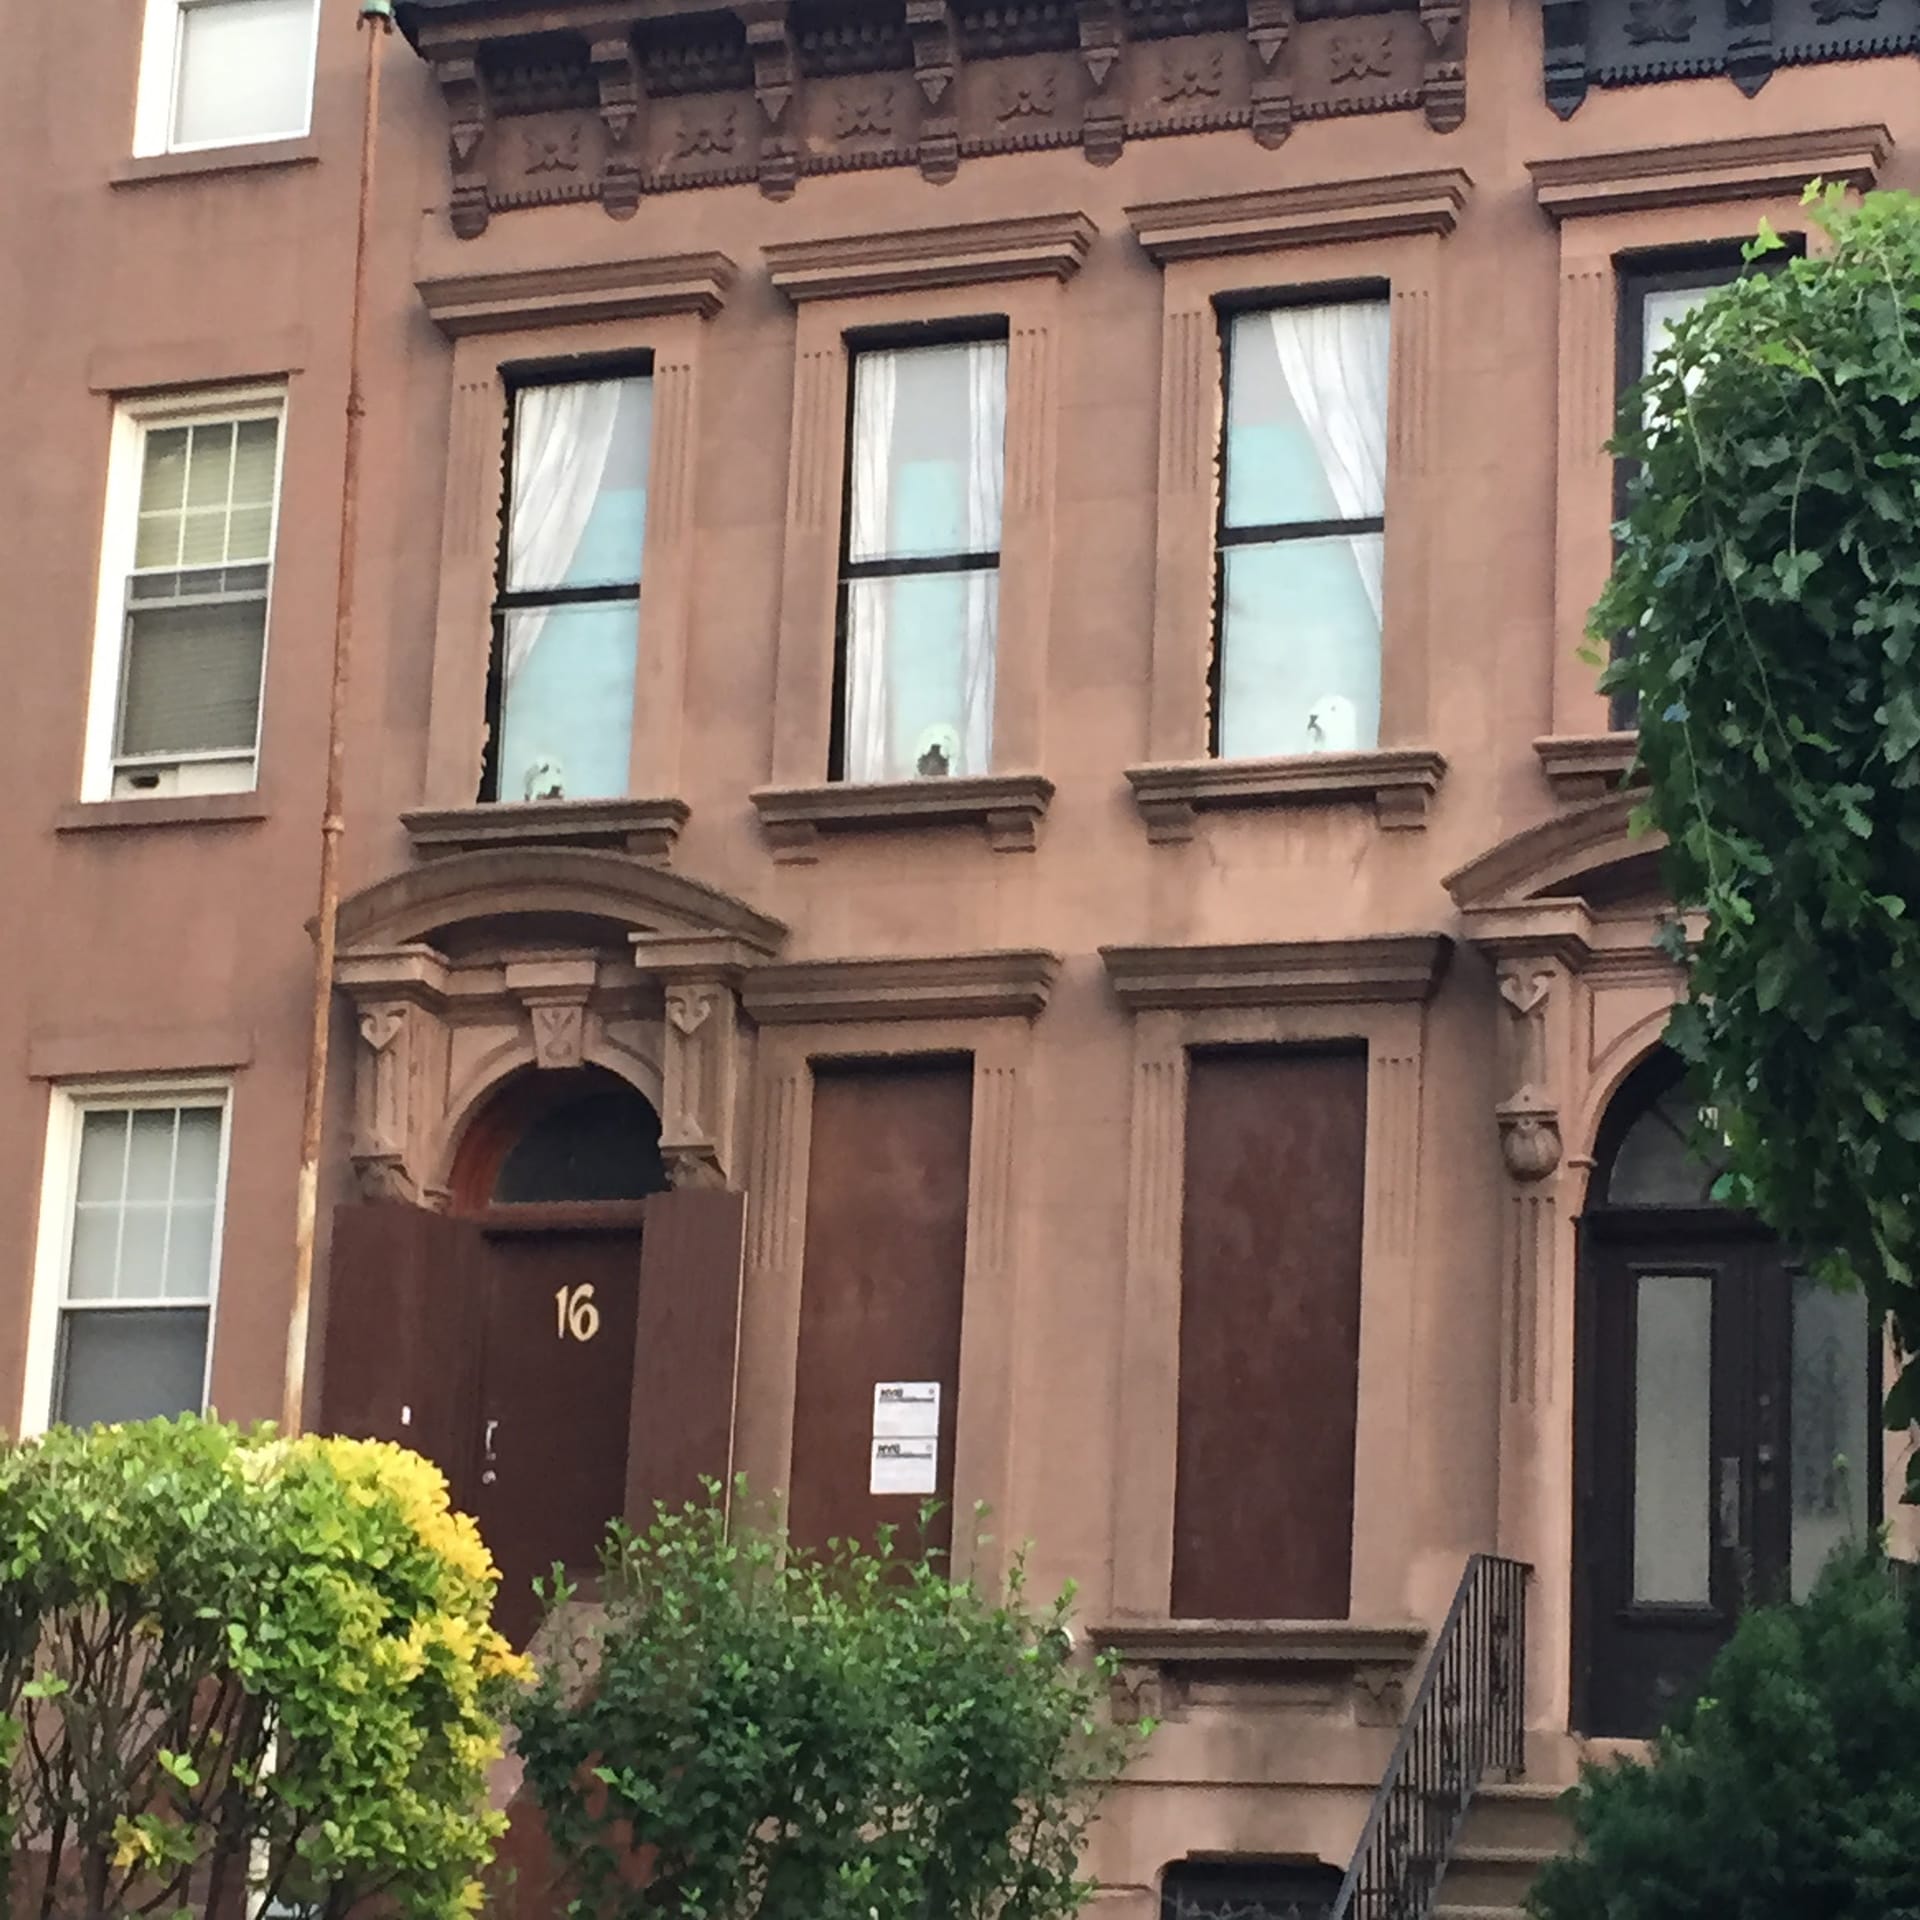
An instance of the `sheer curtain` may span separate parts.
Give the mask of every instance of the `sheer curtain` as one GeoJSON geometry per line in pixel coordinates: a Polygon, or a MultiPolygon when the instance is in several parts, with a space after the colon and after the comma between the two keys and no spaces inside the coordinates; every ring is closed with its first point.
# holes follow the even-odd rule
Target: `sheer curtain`
{"type": "MultiPolygon", "coordinates": [[[[611,452],[624,382],[616,379],[532,387],[521,392],[516,410],[508,532],[507,589],[511,592],[565,586],[598,498],[611,452]]],[[[538,645],[548,617],[543,610],[529,610],[509,621],[504,676],[508,691],[538,645]]]]}
{"type": "MultiPolygon", "coordinates": [[[[848,595],[846,726],[844,753],[845,778],[852,781],[877,781],[889,777],[891,720],[888,684],[889,593],[884,583],[854,584],[848,595]]],[[[886,557],[890,548],[890,479],[897,396],[897,365],[891,353],[870,353],[857,360],[853,428],[850,558],[857,560],[886,557]]]]}
{"type": "MultiPolygon", "coordinates": [[[[1002,531],[1007,347],[1001,341],[971,345],[967,361],[969,425],[966,500],[968,546],[971,551],[998,551],[1002,531]]],[[[996,658],[998,569],[967,574],[962,653],[961,773],[984,774],[990,770],[996,658]]]]}
{"type": "MultiPolygon", "coordinates": [[[[1389,308],[1384,301],[1275,309],[1268,316],[1281,369],[1294,404],[1312,440],[1341,519],[1376,517],[1384,512],[1389,372],[1389,308]]],[[[1384,544],[1376,535],[1349,543],[1377,621],[1381,615],[1384,544]]]]}

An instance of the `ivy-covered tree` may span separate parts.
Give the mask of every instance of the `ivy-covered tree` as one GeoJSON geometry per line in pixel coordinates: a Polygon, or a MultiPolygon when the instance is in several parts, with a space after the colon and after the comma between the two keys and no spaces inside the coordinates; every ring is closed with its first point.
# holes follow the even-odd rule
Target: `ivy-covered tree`
{"type": "Polygon", "coordinates": [[[824,1557],[792,1547],[779,1530],[742,1523],[718,1500],[661,1514],[645,1534],[613,1529],[599,1592],[606,1611],[568,1660],[552,1656],[516,1717],[515,1741],[580,1920],[1069,1920],[1093,1890],[1080,1871],[1081,1848],[1100,1796],[1125,1759],[1131,1732],[1108,1722],[1104,1666],[1072,1657],[1067,1595],[1042,1608],[1027,1605],[1018,1568],[1002,1593],[943,1575],[930,1556],[896,1554],[890,1533],[874,1551],[840,1542],[824,1557]]]}
{"type": "MultiPolygon", "coordinates": [[[[1829,245],[1730,282],[1677,322],[1649,377],[1626,401],[1615,449],[1637,467],[1612,577],[1594,613],[1593,632],[1617,651],[1604,684],[1637,697],[1647,816],[1668,836],[1667,875],[1677,904],[1706,916],[1671,1034],[1730,1148],[1732,1197],[1752,1207],[1835,1284],[1863,1286],[1908,1351],[1920,1346],[1920,593],[1920,200],[1878,192],[1859,202],[1810,188],[1809,219],[1829,245]]],[[[1887,1423],[1905,1427],[1920,1413],[1920,1368],[1908,1368],[1891,1388],[1887,1423]]],[[[1764,229],[1748,258],[1782,250],[1764,229]]]]}
{"type": "Polygon", "coordinates": [[[1907,1920],[1920,1912],[1920,1619],[1913,1593],[1897,1587],[1877,1550],[1837,1556],[1803,1605],[1749,1611],[1719,1656],[1702,1693],[1658,1736],[1647,1761],[1588,1767],[1570,1800],[1577,1845],[1543,1870],[1527,1901],[1535,1920],[1907,1920]]]}

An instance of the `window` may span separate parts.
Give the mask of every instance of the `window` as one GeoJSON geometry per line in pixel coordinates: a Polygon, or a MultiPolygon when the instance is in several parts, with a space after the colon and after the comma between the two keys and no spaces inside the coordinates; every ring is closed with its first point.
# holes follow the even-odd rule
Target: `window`
{"type": "Polygon", "coordinates": [[[110,465],[96,659],[83,796],[89,798],[244,790],[254,786],[281,459],[282,405],[278,394],[230,399],[215,412],[202,401],[121,410],[110,465]]]}
{"type": "Polygon", "coordinates": [[[135,152],[149,154],[303,137],[309,130],[319,0],[147,0],[139,102],[136,111],[135,152]]]}
{"type": "Polygon", "coordinates": [[[617,798],[630,792],[640,597],[651,439],[651,380],[644,374],[522,387],[513,398],[509,500],[499,596],[496,601],[493,724],[488,796],[501,802],[617,798]]]}
{"type": "Polygon", "coordinates": [[[1238,312],[1225,320],[1226,395],[1214,673],[1213,747],[1222,758],[1368,749],[1378,745],[1390,310],[1383,299],[1238,312]]]}
{"type": "Polygon", "coordinates": [[[56,1091],[43,1195],[42,1242],[24,1429],[31,1431],[50,1421],[76,1425],[138,1419],[200,1410],[205,1402],[213,1298],[218,1270],[227,1140],[227,1095],[222,1087],[187,1092],[79,1095],[56,1091]]]}
{"type": "Polygon", "coordinates": [[[908,348],[862,350],[853,361],[848,503],[841,590],[839,686],[833,777],[860,782],[986,774],[991,765],[1005,433],[1007,350],[1004,339],[908,348]]]}

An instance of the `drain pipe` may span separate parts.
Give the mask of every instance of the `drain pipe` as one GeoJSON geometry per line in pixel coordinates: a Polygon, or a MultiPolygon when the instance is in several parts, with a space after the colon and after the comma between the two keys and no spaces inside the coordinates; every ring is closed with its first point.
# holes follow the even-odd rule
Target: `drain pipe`
{"type": "Polygon", "coordinates": [[[363,430],[362,357],[370,229],[377,153],[381,52],[393,25],[393,0],[359,0],[358,27],[367,33],[358,204],[349,339],[348,384],[325,785],[321,837],[310,1036],[306,1070],[296,1208],[293,1291],[287,1337],[280,1429],[289,1438],[302,1431],[309,1348],[319,1169],[327,1083],[343,833],[344,730],[352,644],[352,584],[357,541],[359,475],[363,430]]]}

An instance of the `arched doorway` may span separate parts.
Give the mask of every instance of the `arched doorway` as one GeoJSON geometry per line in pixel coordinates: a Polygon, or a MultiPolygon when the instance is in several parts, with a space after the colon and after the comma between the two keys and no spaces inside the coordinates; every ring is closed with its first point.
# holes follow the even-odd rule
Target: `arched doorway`
{"type": "Polygon", "coordinates": [[[1877,1353],[1864,1303],[1811,1281],[1758,1220],[1716,1202],[1712,1130],[1688,1100],[1679,1061],[1664,1052],[1641,1064],[1615,1097],[1601,1125],[1580,1236],[1576,1310],[1575,1723],[1595,1735],[1646,1736],[1697,1689],[1744,1606],[1805,1591],[1836,1544],[1863,1535],[1878,1515],[1877,1353]]]}
{"type": "Polygon", "coordinates": [[[468,1286],[479,1324],[471,1510],[502,1571],[497,1618],[517,1640],[538,1615],[531,1582],[558,1562],[574,1572],[593,1568],[608,1521],[625,1511],[645,1200],[668,1186],[660,1151],[660,1116],[642,1094],[605,1069],[586,1066],[563,1071],[528,1071],[507,1083],[469,1127],[452,1171],[452,1208],[479,1228],[468,1286]]]}

